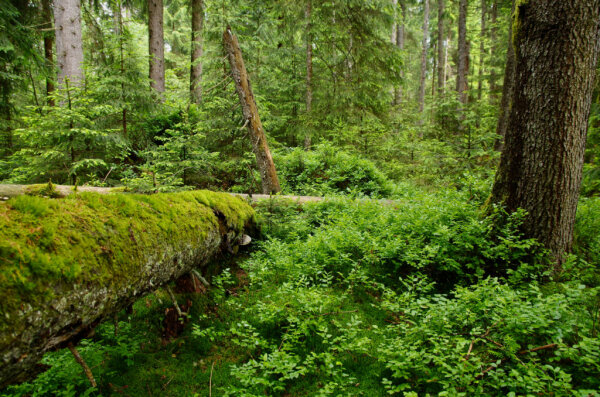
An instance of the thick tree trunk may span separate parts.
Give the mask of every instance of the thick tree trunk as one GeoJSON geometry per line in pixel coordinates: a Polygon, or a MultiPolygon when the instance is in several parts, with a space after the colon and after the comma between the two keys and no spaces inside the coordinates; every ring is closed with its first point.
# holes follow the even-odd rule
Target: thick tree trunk
{"type": "Polygon", "coordinates": [[[203,40],[202,36],[203,32],[204,15],[203,4],[203,0],[192,0],[192,29],[191,52],[190,85],[190,89],[191,99],[193,103],[199,104],[202,99],[202,89],[201,85],[202,79],[202,61],[201,61],[203,54],[203,40]]]}
{"type": "MultiPolygon", "coordinates": [[[[504,138],[506,135],[514,90],[516,61],[515,56],[515,51],[513,41],[513,26],[511,22],[509,30],[507,56],[504,77],[502,96],[500,105],[499,116],[496,131],[497,137],[494,146],[495,150],[499,151],[503,150],[504,138]]],[[[511,15],[514,14],[515,8],[515,0],[512,1],[512,11],[511,15]]]]}
{"type": "Polygon", "coordinates": [[[572,245],[573,230],[581,181],[583,160],[591,101],[597,64],[599,41],[600,0],[532,0],[518,3],[515,11],[514,40],[516,59],[515,85],[505,144],[492,192],[491,200],[504,206],[511,212],[519,208],[526,209],[527,215],[523,227],[526,236],[537,238],[555,257],[557,271],[572,245]]]}
{"type": "MultiPolygon", "coordinates": [[[[306,102],[306,109],[307,117],[311,117],[313,94],[312,80],[313,76],[313,49],[312,26],[311,20],[312,16],[312,0],[308,0],[306,6],[305,12],[306,28],[306,102]]],[[[304,148],[308,150],[311,146],[311,132],[308,127],[305,134],[304,148]]]]}
{"type": "Polygon", "coordinates": [[[466,104],[468,100],[468,86],[467,82],[468,64],[468,50],[466,36],[467,3],[467,0],[460,0],[459,5],[458,34],[458,55],[457,78],[457,85],[456,90],[458,94],[459,101],[463,104],[466,104]]]}
{"type": "MultiPolygon", "coordinates": [[[[54,52],[54,31],[52,30],[53,24],[53,20],[50,2],[50,0],[42,0],[42,17],[44,22],[44,26],[47,30],[43,32],[44,52],[47,68],[51,71],[54,67],[53,50],[54,52]]],[[[46,94],[48,106],[54,106],[55,104],[52,94],[54,90],[54,81],[52,77],[46,77],[46,94]]]]}
{"type": "Polygon", "coordinates": [[[478,100],[481,100],[483,92],[483,73],[485,57],[485,46],[486,28],[487,6],[487,0],[481,0],[481,26],[480,49],[480,54],[478,80],[478,92],[477,94],[478,100]]]}
{"type": "Polygon", "coordinates": [[[445,61],[444,54],[445,56],[444,41],[444,17],[445,5],[444,0],[438,0],[438,35],[437,39],[438,51],[438,66],[437,70],[438,76],[438,84],[437,91],[439,96],[442,96],[444,94],[445,82],[445,61]]]}
{"type": "Polygon", "coordinates": [[[0,281],[0,387],[25,380],[39,372],[37,364],[45,352],[75,343],[84,336],[102,320],[127,307],[144,295],[206,264],[209,259],[222,252],[232,251],[243,236],[244,228],[251,225],[254,210],[240,199],[221,193],[200,191],[173,194],[141,195],[108,194],[73,195],[63,199],[36,198],[34,215],[30,211],[31,199],[21,201],[17,198],[0,204],[0,281]]]}
{"type": "Polygon", "coordinates": [[[55,0],[54,5],[54,19],[56,46],[57,63],[59,68],[58,75],[58,84],[64,88],[64,80],[68,78],[70,87],[78,86],[83,78],[83,53],[82,42],[81,19],[81,5],[80,0],[55,0]]]}
{"type": "Polygon", "coordinates": [[[164,52],[163,10],[163,0],[148,0],[148,17],[149,45],[149,77],[151,81],[151,88],[160,93],[164,93],[165,89],[165,75],[164,52]]]}
{"type": "Polygon", "coordinates": [[[267,194],[280,192],[281,191],[274,163],[268,146],[266,136],[260,118],[248,75],[246,70],[237,38],[228,26],[223,35],[223,41],[227,57],[229,61],[233,78],[242,108],[243,115],[250,137],[253,149],[257,162],[257,167],[261,175],[262,187],[262,193],[267,194]]]}
{"type": "Polygon", "coordinates": [[[419,94],[419,112],[423,113],[424,109],[425,97],[426,71],[427,71],[427,56],[429,36],[429,0],[424,0],[424,9],[423,32],[422,44],[421,65],[420,83],[419,94]]]}

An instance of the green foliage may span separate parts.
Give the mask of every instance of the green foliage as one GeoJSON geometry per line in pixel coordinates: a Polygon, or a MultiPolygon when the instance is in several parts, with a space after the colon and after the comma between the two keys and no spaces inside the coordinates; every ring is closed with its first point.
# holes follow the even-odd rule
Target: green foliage
{"type": "MultiPolygon", "coordinates": [[[[302,205],[278,199],[263,201],[256,206],[265,239],[252,244],[256,247],[240,268],[231,266],[209,280],[212,286],[206,294],[184,297],[194,301],[189,315],[192,323],[180,338],[164,346],[159,342],[162,314],[169,301],[167,294],[157,293],[136,303],[129,322],[119,322],[120,336],[114,337],[112,323],[101,324],[95,337],[79,346],[81,352],[93,370],[103,395],[122,392],[136,394],[160,391],[167,395],[206,395],[210,384],[213,395],[249,396],[270,395],[409,395],[413,394],[472,395],[594,395],[600,386],[600,346],[598,342],[600,291],[576,281],[541,284],[546,259],[534,242],[520,238],[519,227],[523,213],[508,215],[496,210],[490,218],[483,218],[467,190],[432,194],[404,185],[393,202],[340,198],[302,205]]],[[[87,380],[67,352],[56,352],[43,359],[53,368],[31,382],[4,390],[6,396],[30,394],[81,395],[88,390],[87,380]]],[[[584,200],[577,231],[578,247],[594,247],[597,235],[593,232],[598,210],[595,200],[584,200]]],[[[57,201],[25,196],[16,206],[28,216],[48,216],[57,201]]],[[[123,203],[122,211],[133,211],[128,201],[123,203]]],[[[209,205],[216,198],[205,196],[209,205]]]]}
{"type": "Polygon", "coordinates": [[[12,183],[41,182],[51,179],[59,183],[78,182],[98,182],[109,170],[109,164],[123,159],[127,152],[127,145],[115,130],[97,128],[102,119],[117,111],[112,106],[96,102],[78,89],[70,89],[55,96],[57,102],[65,101],[69,105],[53,108],[45,106],[41,115],[32,107],[29,115],[23,118],[27,126],[14,132],[19,141],[18,145],[23,148],[14,153],[9,160],[13,168],[7,181],[12,183]]]}
{"type": "Polygon", "coordinates": [[[426,297],[416,289],[399,294],[387,292],[382,304],[397,321],[381,332],[386,336],[378,352],[386,367],[386,377],[382,381],[390,395],[411,392],[445,395],[519,395],[538,393],[544,395],[591,394],[599,387],[598,376],[600,369],[596,362],[600,348],[587,305],[597,299],[598,290],[579,285],[567,285],[564,292],[543,293],[535,284],[521,290],[515,290],[492,279],[487,279],[469,288],[458,288],[449,296],[435,295],[426,297]]]}
{"type": "Polygon", "coordinates": [[[140,165],[141,175],[130,169],[124,173],[122,181],[132,190],[142,192],[168,191],[190,185],[205,185],[210,184],[211,180],[197,180],[202,175],[210,175],[219,153],[209,153],[204,145],[204,135],[198,132],[197,123],[197,115],[192,108],[187,112],[179,109],[165,114],[160,114],[146,121],[146,130],[151,143],[144,149],[137,153],[145,159],[145,164],[140,165]]]}
{"type": "MultiPolygon", "coordinates": [[[[422,195],[418,201],[414,201],[417,191],[403,192],[413,200],[402,199],[385,206],[374,202],[357,202],[350,206],[343,201],[333,201],[323,204],[306,204],[293,226],[270,227],[270,216],[265,223],[275,232],[290,231],[289,236],[297,238],[284,245],[276,241],[261,255],[261,264],[254,271],[264,271],[263,278],[272,277],[272,282],[279,282],[284,274],[286,278],[307,283],[320,283],[324,278],[335,284],[357,271],[367,272],[380,280],[397,280],[399,276],[420,272],[439,283],[441,289],[450,289],[454,283],[474,282],[487,275],[511,276],[512,282],[522,282],[531,277],[539,277],[546,266],[544,254],[535,241],[521,239],[519,229],[523,213],[508,215],[498,212],[493,217],[482,219],[476,204],[467,202],[462,194],[449,194],[443,199],[429,195],[422,195]]],[[[276,213],[281,223],[290,221],[290,217],[276,213]]]]}
{"type": "Polygon", "coordinates": [[[384,197],[392,194],[393,184],[376,167],[371,161],[362,158],[357,155],[343,152],[331,145],[324,144],[316,147],[314,151],[307,152],[300,149],[295,149],[285,154],[276,156],[275,160],[278,166],[283,192],[288,194],[313,195],[319,196],[333,194],[346,194],[354,196],[384,197]]]}
{"type": "MultiPolygon", "coordinates": [[[[464,200],[450,194],[438,208],[425,201],[419,209],[400,202],[394,209],[374,204],[338,200],[299,206],[264,203],[259,209],[269,237],[243,266],[250,278],[248,292],[219,302],[221,316],[203,316],[193,332],[200,344],[208,341],[225,349],[233,349],[242,361],[231,367],[232,381],[221,390],[222,394],[243,396],[302,394],[319,395],[381,395],[383,390],[392,396],[406,393],[451,395],[592,394],[598,387],[600,345],[597,340],[598,290],[574,283],[545,288],[530,280],[522,284],[504,266],[503,271],[511,284],[481,275],[472,285],[451,287],[447,278],[434,283],[424,269],[399,278],[381,274],[385,240],[400,240],[412,253],[413,261],[427,261],[431,250],[419,242],[414,243],[419,249],[410,250],[411,241],[440,230],[435,224],[411,223],[403,213],[431,211],[428,218],[445,206],[465,213],[464,200]],[[406,229],[399,233],[398,224],[406,224],[406,229]],[[278,220],[283,226],[292,223],[295,227],[277,227],[278,220]],[[406,231],[421,227],[413,236],[406,231]]],[[[501,242],[486,249],[512,255],[514,262],[519,263],[532,244],[518,238],[519,214],[505,219],[503,229],[494,231],[501,242]]],[[[490,239],[483,229],[468,230],[465,234],[490,239]]],[[[459,229],[470,229],[463,224],[450,232],[456,235],[459,229]]],[[[472,280],[471,273],[461,275],[464,281],[472,280]]],[[[457,252],[445,252],[446,257],[457,257],[457,252]]],[[[471,261],[476,262],[476,254],[471,254],[471,261]]],[[[437,266],[445,266],[439,257],[437,266]]],[[[526,267],[531,276],[536,271],[526,267]]]]}

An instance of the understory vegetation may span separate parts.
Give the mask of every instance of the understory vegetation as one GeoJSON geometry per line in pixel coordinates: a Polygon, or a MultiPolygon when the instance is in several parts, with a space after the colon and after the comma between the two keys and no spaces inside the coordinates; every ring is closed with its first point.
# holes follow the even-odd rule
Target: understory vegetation
{"type": "MultiPolygon", "coordinates": [[[[19,337],[45,353],[38,377],[0,389],[0,396],[429,396],[600,396],[600,88],[596,35],[576,30],[593,28],[600,17],[597,0],[146,0],[0,0],[0,184],[32,185],[19,197],[0,196],[0,341],[6,341],[0,366],[0,385],[22,380],[11,370],[38,357],[12,349],[19,337]],[[87,326],[85,335],[52,323],[70,339],[54,347],[73,342],[98,384],[95,388],[69,350],[47,351],[50,327],[38,316],[35,331],[24,313],[40,313],[29,302],[47,302],[64,283],[85,291],[93,281],[103,282],[110,299],[100,317],[135,300],[111,307],[131,284],[121,276],[151,275],[158,258],[178,258],[174,253],[202,251],[198,243],[211,229],[220,232],[211,242],[231,255],[196,270],[199,293],[182,293],[161,284],[189,269],[146,285],[133,306],[99,322],[73,321],[87,326]],[[103,188],[119,194],[105,195],[86,193],[57,198],[52,184],[103,188]],[[229,193],[273,193],[269,200],[243,203],[229,193]],[[288,202],[279,195],[320,196],[319,202],[288,202]],[[238,41],[241,54],[223,42],[238,41]],[[255,219],[258,230],[241,230],[255,219]]],[[[50,306],[48,317],[71,316],[50,306]]]]}
{"type": "MultiPolygon", "coordinates": [[[[364,395],[597,395],[600,388],[600,287],[598,272],[600,225],[597,220],[599,200],[582,200],[577,225],[576,251],[560,274],[549,274],[547,253],[533,240],[522,239],[519,230],[522,214],[507,215],[497,208],[487,217],[482,216],[482,201],[465,189],[432,194],[406,184],[393,186],[394,200],[335,197],[316,203],[299,204],[278,199],[260,202],[256,209],[263,234],[242,257],[212,269],[211,287],[203,294],[179,295],[179,302],[189,305],[184,333],[171,341],[163,335],[163,313],[172,303],[165,291],[158,291],[136,302],[131,313],[119,313],[117,326],[110,320],[98,326],[95,336],[80,343],[79,349],[99,383],[99,389],[91,389],[80,367],[67,350],[47,354],[43,362],[52,367],[34,381],[7,388],[2,395],[173,395],[287,396],[364,395]]],[[[324,189],[332,188],[326,179],[324,189]]]]}

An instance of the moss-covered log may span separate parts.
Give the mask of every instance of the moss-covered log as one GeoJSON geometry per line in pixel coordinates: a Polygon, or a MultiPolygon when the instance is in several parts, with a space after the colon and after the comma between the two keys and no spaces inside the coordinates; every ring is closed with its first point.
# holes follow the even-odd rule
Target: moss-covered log
{"type": "Polygon", "coordinates": [[[228,194],[197,191],[183,193],[150,195],[79,193],[59,199],[20,195],[0,203],[0,387],[27,379],[36,373],[36,366],[44,352],[65,346],[83,336],[101,320],[131,304],[140,297],[204,264],[223,249],[229,249],[239,241],[243,231],[253,220],[253,210],[241,199],[228,194]]]}
{"type": "MultiPolygon", "coordinates": [[[[48,197],[65,197],[71,194],[85,192],[92,192],[100,194],[108,194],[120,192],[126,192],[125,187],[112,187],[114,188],[85,186],[74,188],[73,186],[65,185],[42,184],[30,185],[0,184],[0,200],[7,200],[12,197],[23,195],[30,195],[48,197]]],[[[242,198],[246,201],[255,202],[272,199],[279,199],[295,201],[300,204],[310,202],[320,202],[326,197],[312,196],[280,195],[259,194],[229,193],[228,194],[242,198]]],[[[379,199],[378,202],[385,205],[392,205],[397,204],[398,200],[379,199]]]]}

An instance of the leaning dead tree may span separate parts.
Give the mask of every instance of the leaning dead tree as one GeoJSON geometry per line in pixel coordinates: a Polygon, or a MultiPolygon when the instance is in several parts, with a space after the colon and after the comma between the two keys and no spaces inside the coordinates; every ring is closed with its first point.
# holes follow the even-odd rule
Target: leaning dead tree
{"type": "Polygon", "coordinates": [[[275,167],[267,142],[266,137],[258,112],[256,103],[251,86],[248,74],[246,70],[237,38],[228,26],[223,35],[223,41],[225,52],[230,64],[233,78],[235,83],[236,91],[239,97],[246,126],[249,133],[258,168],[261,176],[263,194],[277,193],[281,190],[275,167]]]}
{"type": "MultiPolygon", "coordinates": [[[[133,194],[101,194],[84,192],[57,199],[28,195],[20,195],[0,203],[0,388],[32,377],[43,369],[38,364],[45,352],[70,346],[89,334],[98,323],[130,305],[142,296],[201,267],[221,252],[232,251],[242,240],[244,230],[252,225],[254,211],[243,200],[228,194],[198,191],[172,194],[141,195],[133,194]]],[[[50,196],[61,196],[60,191],[50,186],[46,190],[29,188],[29,193],[50,196]]],[[[13,193],[20,187],[13,185],[13,193]]]]}

